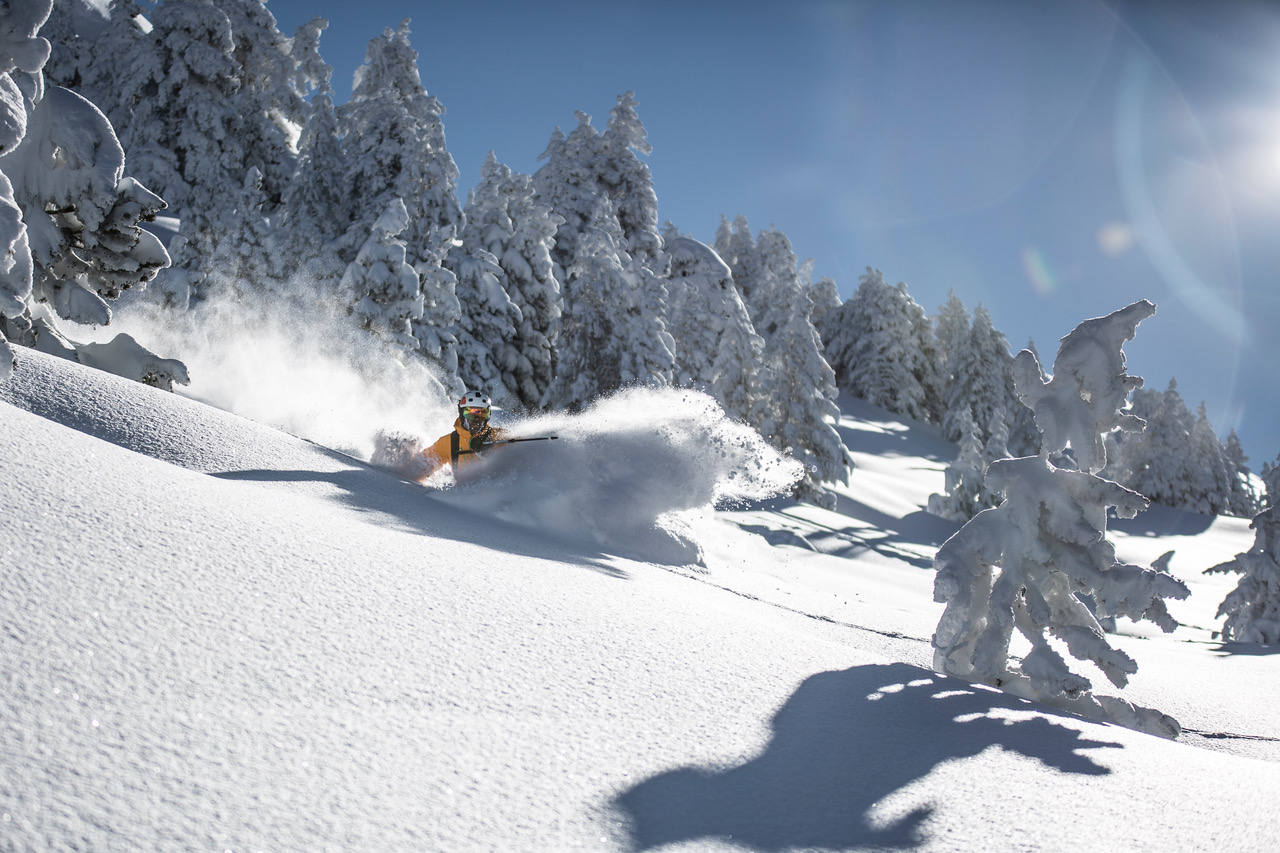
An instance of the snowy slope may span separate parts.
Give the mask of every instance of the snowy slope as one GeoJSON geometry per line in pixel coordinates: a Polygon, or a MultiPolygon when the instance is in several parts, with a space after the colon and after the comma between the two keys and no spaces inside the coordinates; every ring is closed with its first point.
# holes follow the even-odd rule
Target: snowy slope
{"type": "MultiPolygon", "coordinates": [[[[927,561],[950,527],[918,512],[952,449],[918,428],[852,405],[843,426],[859,465],[836,514],[784,503],[686,521],[704,556],[704,566],[621,558],[568,524],[531,527],[494,518],[482,486],[433,492],[301,439],[170,394],[26,351],[0,398],[0,847],[7,849],[452,850],[647,849],[684,841],[683,849],[762,849],[918,846],[926,849],[1203,848],[1268,849],[1280,829],[1271,796],[1279,783],[1276,658],[1213,644],[1208,617],[1170,637],[1128,639],[1140,666],[1130,698],[1163,705],[1192,729],[1259,739],[1187,736],[1179,743],[1054,715],[928,672],[928,637],[937,618],[927,561]]],[[[1250,543],[1244,523],[1226,520],[1178,541],[1184,577],[1250,543]]],[[[1160,553],[1171,537],[1134,528],[1123,548],[1160,553]]],[[[1227,580],[1194,580],[1198,621],[1227,580]]]]}

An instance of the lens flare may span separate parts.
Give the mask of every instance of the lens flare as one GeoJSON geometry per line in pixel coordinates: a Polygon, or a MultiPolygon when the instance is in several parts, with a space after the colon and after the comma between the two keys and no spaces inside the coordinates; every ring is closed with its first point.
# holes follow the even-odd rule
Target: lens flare
{"type": "Polygon", "coordinates": [[[1042,297],[1048,297],[1056,291],[1058,285],[1045,256],[1041,250],[1035,247],[1027,247],[1022,250],[1021,256],[1023,267],[1034,291],[1042,297]]]}

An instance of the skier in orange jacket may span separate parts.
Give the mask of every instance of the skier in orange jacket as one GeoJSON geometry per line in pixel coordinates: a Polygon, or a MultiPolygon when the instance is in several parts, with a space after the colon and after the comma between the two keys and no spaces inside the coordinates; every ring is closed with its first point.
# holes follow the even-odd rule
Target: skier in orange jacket
{"type": "Polygon", "coordinates": [[[496,442],[504,440],[507,431],[492,426],[489,422],[491,411],[491,399],[481,391],[468,390],[458,402],[459,415],[454,425],[453,431],[441,437],[422,452],[426,465],[426,470],[419,478],[419,482],[425,480],[446,464],[451,465],[456,478],[460,468],[478,459],[479,452],[496,442]]]}

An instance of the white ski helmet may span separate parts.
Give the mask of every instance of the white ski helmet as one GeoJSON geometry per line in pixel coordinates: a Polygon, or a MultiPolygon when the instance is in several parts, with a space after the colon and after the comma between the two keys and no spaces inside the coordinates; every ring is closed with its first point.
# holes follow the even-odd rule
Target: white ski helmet
{"type": "Polygon", "coordinates": [[[460,418],[464,427],[473,432],[487,425],[491,412],[491,400],[488,395],[476,390],[468,390],[458,402],[460,418]]]}

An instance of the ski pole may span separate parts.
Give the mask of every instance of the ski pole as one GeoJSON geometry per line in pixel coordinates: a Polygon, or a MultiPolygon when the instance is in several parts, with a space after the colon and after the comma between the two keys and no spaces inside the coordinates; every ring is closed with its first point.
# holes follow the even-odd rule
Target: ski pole
{"type": "Polygon", "coordinates": [[[478,449],[463,450],[458,452],[458,456],[469,454],[476,454],[495,446],[524,442],[551,440],[557,440],[559,436],[546,436],[519,438],[502,440],[487,444],[478,449]]]}

